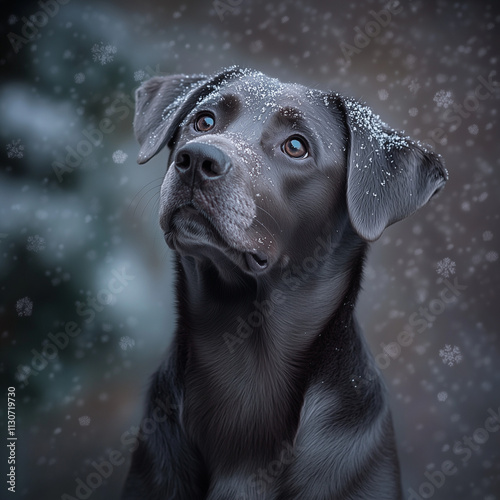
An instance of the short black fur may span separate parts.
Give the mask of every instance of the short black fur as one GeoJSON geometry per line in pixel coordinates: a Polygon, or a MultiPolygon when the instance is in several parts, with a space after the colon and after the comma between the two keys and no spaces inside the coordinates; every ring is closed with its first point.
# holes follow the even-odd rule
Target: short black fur
{"type": "Polygon", "coordinates": [[[148,393],[146,410],[122,499],[251,500],[385,500],[402,498],[396,447],[384,384],[354,317],[368,243],[378,238],[385,227],[407,216],[425,204],[448,178],[439,157],[382,123],[367,107],[339,95],[280,82],[254,71],[232,68],[212,77],[179,75],[148,80],[138,91],[135,130],[141,146],[139,161],[144,163],[166,146],[171,155],[161,192],[160,222],[167,242],[176,254],[178,326],[164,361],[154,376],[148,393]],[[308,153],[299,159],[288,156],[283,145],[290,140],[301,141],[308,153]],[[206,114],[213,119],[213,129],[203,132],[197,130],[195,121],[206,114]]]}

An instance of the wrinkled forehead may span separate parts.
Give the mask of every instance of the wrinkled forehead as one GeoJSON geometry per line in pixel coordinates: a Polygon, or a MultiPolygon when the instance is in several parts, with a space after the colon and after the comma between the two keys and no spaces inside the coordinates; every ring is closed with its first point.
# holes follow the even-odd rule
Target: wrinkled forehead
{"type": "MultiPolygon", "coordinates": [[[[254,72],[239,78],[227,81],[223,83],[206,96],[200,104],[218,104],[231,98],[235,101],[239,101],[245,108],[252,109],[263,112],[267,110],[276,110],[294,103],[299,107],[303,101],[312,99],[314,91],[298,84],[288,83],[283,83],[276,79],[267,76],[258,72],[254,72]]],[[[319,98],[316,94],[315,99],[319,98]]]]}
{"type": "Polygon", "coordinates": [[[270,117],[278,115],[285,117],[291,121],[296,120],[309,120],[311,124],[319,120],[324,121],[329,105],[322,92],[294,83],[284,83],[258,72],[253,72],[242,77],[224,82],[203,98],[198,104],[197,109],[201,106],[217,106],[226,105],[233,108],[237,108],[243,113],[252,115],[253,121],[265,123],[270,117]]]}
{"type": "Polygon", "coordinates": [[[283,83],[276,79],[268,77],[260,73],[255,73],[236,80],[230,81],[221,89],[226,92],[244,96],[246,101],[250,104],[266,104],[271,105],[275,103],[278,105],[298,99],[304,99],[310,89],[299,84],[293,83],[283,83]]]}

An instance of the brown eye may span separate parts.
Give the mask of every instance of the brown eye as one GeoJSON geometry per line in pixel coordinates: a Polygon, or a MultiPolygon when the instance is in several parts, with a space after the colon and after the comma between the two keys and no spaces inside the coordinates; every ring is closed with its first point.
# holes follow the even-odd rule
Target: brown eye
{"type": "Polygon", "coordinates": [[[308,155],[308,151],[305,142],[301,138],[295,137],[290,137],[284,142],[282,146],[282,150],[289,156],[293,158],[306,158],[308,155]]]}
{"type": "Polygon", "coordinates": [[[206,114],[199,115],[195,123],[195,129],[200,132],[206,132],[210,130],[214,127],[215,123],[215,121],[214,117],[210,114],[206,113],[206,114]]]}

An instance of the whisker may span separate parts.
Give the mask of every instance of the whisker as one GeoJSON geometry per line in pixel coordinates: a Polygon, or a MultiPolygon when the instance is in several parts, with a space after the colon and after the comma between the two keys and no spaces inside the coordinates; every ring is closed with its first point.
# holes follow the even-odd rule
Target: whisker
{"type": "MultiPolygon", "coordinates": [[[[156,207],[158,213],[159,205],[159,198],[158,193],[156,190],[152,195],[149,200],[145,205],[142,211],[140,219],[141,218],[142,219],[146,210],[151,202],[151,201],[155,200],[153,207],[154,208],[156,207]]],[[[146,193],[145,193],[141,200],[149,193],[156,188],[152,188],[146,193]]]]}
{"type": "Polygon", "coordinates": [[[151,181],[141,188],[129,203],[128,210],[130,210],[135,203],[134,214],[135,216],[135,211],[140,204],[144,196],[148,194],[152,189],[156,189],[160,188],[163,178],[160,177],[151,181]],[[157,183],[159,182],[161,183],[150,187],[152,183],[157,183]],[[142,193],[145,189],[146,189],[146,193],[142,193]]]}
{"type": "Polygon", "coordinates": [[[273,233],[266,227],[264,223],[263,223],[257,219],[253,219],[262,226],[269,234],[274,240],[275,238],[275,237],[273,233]]]}
{"type": "Polygon", "coordinates": [[[281,233],[281,229],[280,226],[274,217],[267,211],[260,206],[256,204],[256,207],[260,210],[268,215],[275,223],[277,227],[280,231],[281,233]]]}

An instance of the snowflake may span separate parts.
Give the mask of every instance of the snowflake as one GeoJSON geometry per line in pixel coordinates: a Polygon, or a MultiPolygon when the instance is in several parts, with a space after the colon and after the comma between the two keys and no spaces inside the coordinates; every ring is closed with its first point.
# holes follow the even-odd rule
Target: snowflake
{"type": "Polygon", "coordinates": [[[479,128],[477,124],[473,124],[468,127],[469,134],[470,133],[472,135],[477,135],[479,132],[479,128]]]}
{"type": "Polygon", "coordinates": [[[7,153],[8,158],[23,158],[24,145],[22,145],[20,139],[19,139],[11,141],[6,147],[7,153]]]}
{"type": "Polygon", "coordinates": [[[127,336],[123,336],[125,337],[121,337],[119,344],[121,348],[121,349],[125,350],[133,348],[135,345],[135,340],[127,336]]]}
{"type": "Polygon", "coordinates": [[[482,234],[484,242],[485,241],[489,241],[493,239],[493,235],[492,231],[488,231],[490,230],[486,231],[482,234]]]}
{"type": "Polygon", "coordinates": [[[436,270],[438,274],[447,279],[450,275],[455,274],[455,269],[456,265],[455,262],[450,259],[451,258],[446,257],[437,263],[437,265],[436,270]]]}
{"type": "Polygon", "coordinates": [[[439,350],[439,356],[441,357],[444,364],[448,364],[450,367],[461,362],[463,358],[459,348],[457,346],[445,345],[444,349],[439,350]]]}
{"type": "Polygon", "coordinates": [[[86,426],[90,425],[91,421],[91,418],[88,416],[80,416],[78,420],[80,425],[82,426],[86,426]]]}
{"type": "Polygon", "coordinates": [[[94,61],[98,62],[102,65],[112,62],[117,51],[116,47],[112,45],[106,45],[102,42],[93,45],[91,49],[94,61]]]}
{"type": "Polygon", "coordinates": [[[19,365],[17,371],[16,375],[16,379],[20,382],[22,382],[26,381],[29,377],[32,371],[30,367],[25,365],[19,365]]]}
{"type": "Polygon", "coordinates": [[[33,235],[35,236],[29,236],[27,240],[27,245],[26,247],[28,251],[37,252],[41,251],[45,249],[45,242],[44,238],[38,235],[33,235]]]}
{"type": "Polygon", "coordinates": [[[442,391],[438,393],[437,398],[439,401],[444,402],[448,397],[448,396],[447,392],[443,391],[442,391]]]}
{"type": "Polygon", "coordinates": [[[128,157],[128,155],[124,152],[122,150],[118,150],[113,153],[112,158],[115,163],[120,164],[124,163],[128,157]]]}
{"type": "Polygon", "coordinates": [[[74,75],[74,79],[75,83],[80,84],[84,82],[86,77],[84,73],[79,72],[74,75]]]}
{"type": "Polygon", "coordinates": [[[380,89],[378,92],[379,99],[383,101],[387,100],[389,96],[389,94],[387,90],[385,89],[380,89]]]}
{"type": "Polygon", "coordinates": [[[414,79],[412,80],[411,80],[408,86],[408,90],[409,89],[411,93],[415,95],[419,90],[421,87],[421,85],[417,82],[418,81],[414,79]]]}
{"type": "Polygon", "coordinates": [[[494,262],[498,260],[498,253],[494,251],[490,251],[486,253],[485,257],[486,261],[490,262],[494,262]]]}
{"type": "Polygon", "coordinates": [[[453,103],[453,99],[451,91],[439,90],[435,95],[433,99],[434,102],[436,102],[437,106],[447,108],[453,103]]]}
{"type": "Polygon", "coordinates": [[[16,303],[16,309],[18,316],[31,316],[33,307],[33,303],[29,297],[25,297],[21,299],[19,299],[16,303]]]}
{"type": "Polygon", "coordinates": [[[140,81],[144,80],[147,76],[147,75],[144,70],[139,70],[134,72],[134,80],[136,81],[140,81]]]}
{"type": "Polygon", "coordinates": [[[8,23],[9,25],[13,25],[17,23],[18,21],[18,19],[16,15],[10,15],[8,19],[8,23]]]}

